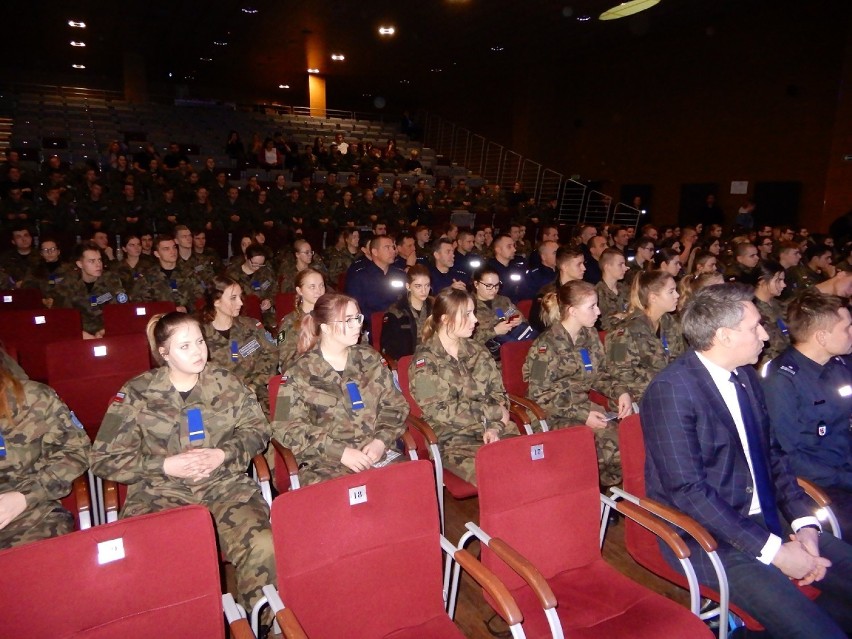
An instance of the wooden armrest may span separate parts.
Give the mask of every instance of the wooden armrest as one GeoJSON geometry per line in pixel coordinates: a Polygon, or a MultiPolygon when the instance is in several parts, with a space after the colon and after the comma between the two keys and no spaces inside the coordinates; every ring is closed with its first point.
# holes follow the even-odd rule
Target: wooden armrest
{"type": "Polygon", "coordinates": [[[271,479],[270,469],[266,460],[263,454],[259,454],[252,458],[252,463],[254,466],[258,482],[269,482],[271,479]]]}
{"type": "Polygon", "coordinates": [[[278,455],[283,461],[287,470],[288,475],[292,477],[298,477],[298,463],[294,455],[290,449],[282,444],[277,439],[271,438],[270,442],[278,455]]]}
{"type": "Polygon", "coordinates": [[[454,554],[454,559],[493,599],[497,608],[497,611],[507,624],[511,626],[523,622],[523,616],[514,599],[504,584],[488,569],[484,566],[471,554],[467,550],[459,549],[454,554]]]}
{"type": "Polygon", "coordinates": [[[72,491],[76,504],[77,513],[87,512],[91,511],[91,502],[87,476],[83,475],[75,479],[72,484],[72,491]]]}
{"type": "Polygon", "coordinates": [[[557,601],[555,595],[547,582],[535,566],[502,539],[492,537],[487,546],[491,551],[514,571],[523,578],[537,596],[543,609],[551,609],[556,607],[557,601]]]}
{"type": "Polygon", "coordinates": [[[819,507],[824,508],[828,507],[832,504],[830,497],[819,487],[809,480],[799,477],[797,479],[799,485],[807,494],[819,507]]]}
{"type": "Polygon", "coordinates": [[[291,609],[286,608],[276,613],[276,618],[282,630],[283,634],[286,639],[308,639],[307,635],[301,626],[291,609]]]}
{"type": "Polygon", "coordinates": [[[627,501],[617,501],[615,507],[617,511],[632,519],[653,533],[664,541],[679,559],[687,559],[691,553],[685,542],[672,527],[663,519],[650,515],[648,511],[637,505],[627,501]]]}
{"type": "Polygon", "coordinates": [[[229,623],[230,635],[231,639],[255,639],[255,636],[247,619],[237,619],[229,623]]]}
{"type": "Polygon", "coordinates": [[[424,419],[409,414],[406,420],[406,424],[413,427],[421,433],[428,445],[438,445],[438,439],[434,431],[424,419]]]}
{"type": "Polygon", "coordinates": [[[717,544],[715,539],[705,528],[692,518],[672,508],[650,499],[646,498],[642,498],[639,502],[639,506],[685,531],[697,541],[704,551],[709,552],[714,552],[717,548],[717,544]]]}
{"type": "Polygon", "coordinates": [[[103,480],[103,495],[105,510],[106,513],[115,512],[116,514],[120,511],[118,484],[110,480],[103,480]]]}
{"type": "Polygon", "coordinates": [[[400,438],[402,440],[404,448],[406,454],[410,454],[413,450],[416,453],[417,448],[416,443],[412,435],[406,430],[402,434],[400,438]]]}
{"type": "Polygon", "coordinates": [[[522,407],[536,418],[540,420],[548,418],[544,410],[535,402],[527,398],[512,394],[508,394],[510,402],[518,405],[522,407]]]}

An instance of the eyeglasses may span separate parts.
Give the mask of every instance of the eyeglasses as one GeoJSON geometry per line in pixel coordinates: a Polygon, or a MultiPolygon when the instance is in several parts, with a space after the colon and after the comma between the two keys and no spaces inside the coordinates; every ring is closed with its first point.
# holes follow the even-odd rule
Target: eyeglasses
{"type": "Polygon", "coordinates": [[[500,282],[496,283],[491,283],[481,282],[482,281],[476,283],[482,286],[487,290],[493,290],[497,289],[500,285],[500,282]]]}
{"type": "Polygon", "coordinates": [[[44,253],[54,253],[58,251],[58,249],[56,248],[41,248],[40,251],[44,253]]]}
{"type": "Polygon", "coordinates": [[[332,320],[333,323],[344,323],[348,328],[353,329],[360,328],[363,323],[364,319],[364,315],[362,314],[352,316],[348,317],[343,320],[332,320]]]}
{"type": "Polygon", "coordinates": [[[248,261],[248,265],[253,268],[258,269],[264,266],[265,262],[258,263],[250,261],[248,261]]]}

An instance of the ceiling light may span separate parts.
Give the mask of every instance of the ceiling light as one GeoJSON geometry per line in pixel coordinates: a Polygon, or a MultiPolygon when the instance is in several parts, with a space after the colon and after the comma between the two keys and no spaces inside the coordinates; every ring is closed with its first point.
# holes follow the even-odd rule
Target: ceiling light
{"type": "Polygon", "coordinates": [[[245,7],[241,9],[242,13],[253,15],[258,13],[259,12],[257,8],[251,7],[245,7]]]}
{"type": "Polygon", "coordinates": [[[331,59],[335,61],[341,61],[345,60],[345,56],[342,54],[331,54],[331,59]]]}
{"type": "Polygon", "coordinates": [[[439,73],[443,71],[443,69],[439,68],[434,68],[430,69],[430,72],[437,73],[439,73]]]}
{"type": "Polygon", "coordinates": [[[500,52],[504,50],[504,47],[502,46],[492,46],[491,49],[491,51],[496,52],[500,52]]]}
{"type": "Polygon", "coordinates": [[[280,89],[289,89],[290,87],[289,85],[285,84],[279,84],[278,87],[280,89]]]}
{"type": "Polygon", "coordinates": [[[213,60],[212,58],[208,57],[200,57],[199,60],[203,62],[212,62],[213,60]]]}
{"type": "Polygon", "coordinates": [[[213,41],[213,44],[217,46],[228,46],[228,42],[226,41],[213,41]]]}
{"type": "Polygon", "coordinates": [[[577,17],[577,20],[583,22],[589,21],[591,18],[591,16],[584,14],[577,17]]]}
{"type": "Polygon", "coordinates": [[[410,81],[408,80],[399,80],[400,84],[410,84],[410,81]]]}
{"type": "Polygon", "coordinates": [[[308,68],[307,71],[308,73],[313,74],[317,74],[319,73],[319,69],[315,68],[308,68]]]}
{"type": "Polygon", "coordinates": [[[77,21],[69,20],[68,25],[73,28],[86,28],[86,23],[77,21]]]}
{"type": "Polygon", "coordinates": [[[85,65],[79,64],[72,64],[72,67],[75,69],[84,69],[86,68],[85,65]]]}
{"type": "Polygon", "coordinates": [[[395,33],[395,28],[392,26],[382,26],[378,29],[380,35],[394,35],[395,33]]]}
{"type": "Polygon", "coordinates": [[[83,42],[79,41],[72,41],[74,40],[70,41],[70,45],[73,47],[84,47],[87,45],[83,42]]]}
{"type": "Polygon", "coordinates": [[[650,8],[658,4],[661,0],[628,0],[627,2],[623,2],[613,7],[602,13],[599,17],[600,20],[610,20],[617,19],[629,16],[650,8]]]}

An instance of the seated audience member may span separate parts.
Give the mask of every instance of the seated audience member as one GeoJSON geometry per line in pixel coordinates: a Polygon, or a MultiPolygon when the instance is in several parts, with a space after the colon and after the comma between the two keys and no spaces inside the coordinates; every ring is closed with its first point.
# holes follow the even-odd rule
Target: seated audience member
{"type": "Polygon", "coordinates": [[[607,368],[615,378],[626,386],[634,400],[638,400],[653,377],[684,350],[679,322],[673,314],[677,308],[678,294],[675,280],[670,273],[660,270],[641,273],[635,278],[631,289],[630,304],[627,317],[606,337],[607,368]]]}
{"type": "Polygon", "coordinates": [[[487,266],[496,271],[501,286],[500,293],[509,299],[516,304],[521,298],[520,296],[525,287],[524,283],[526,270],[522,259],[516,257],[516,248],[514,240],[508,235],[500,235],[494,239],[492,246],[495,256],[487,261],[487,266]]]}
{"type": "Polygon", "coordinates": [[[142,273],[142,277],[136,280],[131,291],[131,298],[135,301],[173,301],[180,312],[194,309],[195,300],[200,296],[202,287],[190,269],[183,264],[178,264],[178,253],[176,243],[173,236],[164,234],[157,237],[154,253],[157,264],[142,273]]]}
{"type": "Polygon", "coordinates": [[[409,409],[403,394],[395,387],[392,374],[383,358],[370,346],[358,343],[364,318],[355,300],[341,294],[326,294],[318,299],[312,312],[302,318],[297,352],[301,355],[287,368],[279,388],[273,424],[273,436],[292,450],[300,464],[300,482],[308,484],[368,469],[381,462],[391,461],[397,457],[394,445],[406,428],[404,423],[409,409]]]}
{"type": "Polygon", "coordinates": [[[484,260],[480,254],[475,251],[475,234],[468,230],[460,230],[458,235],[457,244],[455,255],[454,267],[464,272],[467,276],[469,280],[477,268],[481,267],[484,260]]]}
{"type": "MultiPolygon", "coordinates": [[[[0,257],[0,266],[16,284],[20,282],[31,268],[36,267],[39,261],[39,253],[33,247],[33,240],[29,227],[24,223],[18,223],[13,227],[11,241],[14,248],[5,251],[0,257]]],[[[4,284],[3,288],[14,288],[4,284]]]]}
{"type": "Polygon", "coordinates": [[[11,360],[0,347],[0,437],[4,446],[0,453],[0,550],[71,532],[74,526],[73,516],[60,506],[59,500],[69,494],[72,482],[87,471],[90,443],[87,435],[66,406],[48,386],[17,376],[7,365],[11,360]]]}
{"type": "MultiPolygon", "coordinates": [[[[752,302],[753,291],[750,286],[729,283],[707,287],[697,293],[683,313],[683,332],[692,348],[661,372],[649,385],[640,406],[646,454],[645,473],[648,497],[686,513],[716,537],[718,555],[726,570],[731,600],[755,618],[773,638],[813,637],[843,639],[852,628],[848,605],[852,598],[852,548],[829,534],[821,534],[813,503],[800,487],[771,429],[764,396],[754,369],[767,336],[760,324],[760,315],[752,302]],[[795,587],[796,583],[816,585],[823,593],[813,602],[795,587]]],[[[707,556],[691,538],[685,538],[699,582],[718,590],[717,575],[707,556]]],[[[677,569],[678,561],[665,546],[663,550],[669,563],[677,569]]]]}
{"type": "Polygon", "coordinates": [[[832,277],[835,271],[832,261],[833,253],[832,249],[824,244],[816,244],[807,248],[804,254],[804,261],[787,269],[786,274],[786,279],[788,290],[786,297],[791,297],[802,290],[811,287],[832,277]]]}
{"type": "Polygon", "coordinates": [[[727,281],[747,282],[752,279],[754,270],[760,260],[758,248],[749,242],[739,242],[734,245],[734,262],[725,269],[724,276],[727,281]]]}
{"type": "Polygon", "coordinates": [[[763,326],[769,337],[758,362],[758,367],[762,367],[765,363],[774,358],[790,346],[789,330],[784,319],[784,311],[778,299],[785,287],[785,271],[775,260],[762,261],[755,267],[751,281],[744,282],[755,286],[755,296],[754,303],[760,315],[763,326]]]}
{"type": "Polygon", "coordinates": [[[407,355],[411,355],[419,343],[423,325],[432,312],[431,288],[429,270],[421,265],[414,265],[407,271],[406,293],[391,305],[384,317],[381,338],[381,352],[395,360],[407,355]]]}
{"type": "Polygon", "coordinates": [[[454,267],[455,253],[452,241],[445,237],[440,237],[433,242],[433,262],[429,267],[432,290],[433,295],[438,293],[442,289],[450,286],[462,290],[466,290],[469,279],[468,275],[463,271],[454,267]]]}
{"type": "Polygon", "coordinates": [[[476,303],[475,312],[477,323],[473,339],[487,348],[497,361],[500,357],[500,347],[502,343],[535,338],[537,334],[530,326],[521,312],[508,297],[498,294],[500,282],[497,272],[488,266],[477,272],[474,277],[473,290],[476,303]]]}
{"type": "Polygon", "coordinates": [[[421,344],[417,347],[410,363],[409,374],[411,394],[422,411],[423,417],[437,433],[444,466],[467,481],[475,484],[475,454],[481,445],[496,441],[505,434],[509,422],[508,401],[499,371],[489,351],[471,338],[476,322],[474,299],[466,292],[450,288],[442,290],[435,298],[431,317],[424,324],[421,344]]]}
{"type": "Polygon", "coordinates": [[[351,264],[363,255],[359,248],[360,238],[360,233],[357,229],[351,228],[345,228],[338,231],[337,241],[335,245],[325,251],[325,260],[332,283],[337,284],[340,276],[346,273],[351,264]]]}
{"type": "Polygon", "coordinates": [[[281,257],[277,271],[280,292],[289,293],[295,291],[295,281],[299,273],[309,268],[322,274],[326,273],[325,266],[310,245],[306,240],[300,239],[295,241],[289,251],[284,252],[284,248],[280,251],[281,257]]]}
{"type": "Polygon", "coordinates": [[[628,259],[628,265],[629,269],[625,277],[625,284],[629,287],[632,283],[634,277],[640,272],[646,270],[653,265],[653,258],[656,248],[655,243],[656,239],[648,236],[644,236],[639,239],[635,246],[635,254],[632,259],[628,259]]]}
{"type": "Polygon", "coordinates": [[[718,267],[718,257],[712,253],[704,251],[700,251],[695,257],[693,261],[692,270],[689,272],[694,275],[699,275],[705,273],[720,273],[718,267]]]}
{"type": "Polygon", "coordinates": [[[124,235],[124,254],[122,260],[113,268],[119,276],[126,290],[131,290],[135,282],[142,277],[143,273],[146,269],[156,267],[157,261],[151,256],[143,255],[141,242],[138,235],[132,234],[124,235]]]}
{"type": "Polygon", "coordinates": [[[602,276],[601,280],[595,285],[600,313],[599,324],[602,330],[609,331],[617,322],[625,317],[629,303],[629,289],[624,285],[623,280],[628,269],[624,255],[619,249],[606,249],[602,254],[599,260],[602,276]]]}
{"type": "Polygon", "coordinates": [[[714,271],[685,276],[678,284],[678,289],[679,297],[677,305],[677,309],[678,313],[682,311],[689,299],[696,293],[703,288],[707,286],[724,283],[724,278],[721,273],[714,271]]]}
{"type": "Polygon", "coordinates": [[[849,310],[839,297],[823,294],[813,289],[801,293],[792,300],[788,308],[789,330],[794,344],[769,363],[763,382],[771,427],[791,464],[793,472],[817,484],[828,493],[844,534],[852,534],[852,433],[849,428],[849,420],[852,413],[852,361],[849,356],[852,345],[852,328],[849,310]]]}
{"type": "Polygon", "coordinates": [[[654,254],[653,262],[654,268],[669,274],[672,278],[677,279],[682,270],[682,266],[680,254],[675,250],[671,248],[662,248],[654,254]]]}
{"type": "MultiPolygon", "coordinates": [[[[68,276],[73,274],[74,264],[65,263],[61,261],[61,251],[56,240],[43,236],[40,243],[39,250],[40,258],[37,264],[26,272],[20,283],[21,288],[36,288],[41,291],[43,304],[48,308],[52,307],[54,299],[56,286],[68,276]]],[[[8,277],[3,279],[0,288],[12,288],[14,283],[8,281],[8,277]]]]}
{"type": "Polygon", "coordinates": [[[545,328],[541,304],[542,297],[549,292],[557,290],[561,286],[571,281],[582,280],[586,269],[584,254],[580,248],[568,247],[560,247],[556,253],[556,278],[550,283],[540,289],[533,300],[530,313],[530,325],[541,333],[545,328]]]}
{"type": "Polygon", "coordinates": [[[245,249],[246,261],[230,266],[226,272],[227,276],[236,281],[240,286],[244,296],[255,295],[260,299],[260,306],[264,325],[268,327],[275,327],[275,310],[273,304],[276,293],[276,277],[271,267],[266,264],[270,252],[263,244],[253,243],[245,249]]]}
{"type": "Polygon", "coordinates": [[[370,257],[362,266],[346,277],[346,293],[354,297],[365,317],[370,318],[374,312],[385,312],[404,290],[405,280],[405,272],[394,266],[396,253],[394,240],[386,235],[370,239],[368,246],[370,257]]]}
{"type": "Polygon", "coordinates": [[[554,282],[556,275],[557,253],[559,246],[556,241],[546,240],[541,243],[534,255],[537,259],[538,265],[527,272],[524,289],[521,294],[523,299],[535,299],[539,292],[546,286],[554,282]]]}
{"type": "Polygon", "coordinates": [[[253,318],[240,315],[243,294],[239,284],[228,276],[218,275],[209,282],[204,294],[205,306],[201,313],[201,328],[208,346],[209,359],[215,366],[226,369],[237,377],[246,386],[254,392],[265,413],[269,414],[269,399],[267,385],[269,379],[278,369],[278,356],[276,346],[271,336],[264,329],[261,323],[253,318]]]}
{"type": "Polygon", "coordinates": [[[619,484],[622,477],[615,416],[605,414],[605,409],[589,402],[588,391],[595,389],[612,397],[617,407],[617,418],[623,418],[633,413],[632,400],[626,386],[614,380],[607,370],[603,345],[594,324],[600,314],[595,286],[583,281],[572,281],[545,295],[542,301],[549,329],[536,339],[527,356],[523,369],[524,378],[529,384],[528,397],[545,409],[551,429],[583,424],[590,426],[595,434],[601,485],[605,487],[619,484]]]}
{"type": "Polygon", "coordinates": [[[585,264],[584,280],[596,285],[600,280],[602,275],[598,259],[599,260],[602,254],[608,247],[607,240],[604,235],[595,235],[589,239],[584,249],[585,264]]]}
{"type": "Polygon", "coordinates": [[[295,300],[295,310],[282,317],[277,330],[277,338],[279,354],[279,364],[281,372],[286,372],[287,368],[297,358],[297,350],[298,338],[302,319],[313,310],[315,303],[326,291],[325,283],[321,273],[311,268],[306,268],[297,274],[294,285],[296,295],[295,300]]]}

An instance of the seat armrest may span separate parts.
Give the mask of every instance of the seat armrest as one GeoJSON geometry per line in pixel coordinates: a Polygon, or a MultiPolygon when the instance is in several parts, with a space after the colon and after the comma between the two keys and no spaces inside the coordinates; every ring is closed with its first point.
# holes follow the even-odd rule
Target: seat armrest
{"type": "Polygon", "coordinates": [[[282,444],[276,438],[272,438],[270,442],[277,454],[277,456],[284,464],[290,479],[290,485],[288,488],[282,487],[276,487],[280,492],[284,492],[289,489],[294,489],[300,487],[298,475],[298,463],[294,455],[290,449],[282,444]]]}
{"type": "Polygon", "coordinates": [[[543,609],[551,609],[556,607],[557,603],[556,597],[546,580],[536,567],[506,542],[499,538],[492,538],[486,546],[492,551],[527,583],[536,595],[543,609]]]}
{"type": "Polygon", "coordinates": [[[229,593],[222,595],[223,610],[230,632],[231,639],[256,639],[248,620],[234,601],[233,596],[229,593]]]}
{"type": "Polygon", "coordinates": [[[815,503],[821,508],[828,508],[832,503],[830,498],[822,489],[812,482],[802,477],[797,477],[798,484],[815,503]]]}
{"type": "Polygon", "coordinates": [[[270,469],[266,460],[263,454],[258,454],[252,458],[252,465],[253,463],[258,483],[259,482],[269,482],[271,479],[270,469]]]}
{"type": "Polygon", "coordinates": [[[411,435],[407,430],[402,433],[400,437],[403,444],[404,450],[411,460],[415,460],[419,458],[417,456],[416,443],[411,435]]]}
{"type": "Polygon", "coordinates": [[[471,553],[463,549],[458,549],[453,554],[454,559],[493,599],[498,612],[507,624],[512,626],[523,622],[523,616],[513,597],[507,588],[496,575],[480,563],[471,553]]]}
{"type": "Polygon", "coordinates": [[[513,394],[509,394],[510,403],[514,403],[522,407],[538,420],[544,420],[548,418],[545,412],[537,403],[530,399],[513,394]]]}
{"type": "Polygon", "coordinates": [[[292,610],[286,607],[280,597],[275,587],[271,585],[266,585],[262,590],[281,628],[284,635],[287,639],[308,639],[307,635],[301,626],[292,610]]]}
{"type": "Polygon", "coordinates": [[[77,511],[73,514],[77,515],[91,512],[91,501],[87,477],[88,476],[84,475],[75,479],[72,484],[72,492],[76,503],[77,511]]]}
{"type": "Polygon", "coordinates": [[[419,431],[426,441],[428,445],[438,445],[438,439],[434,431],[428,423],[420,417],[416,417],[410,414],[407,418],[406,423],[419,431]]]}
{"type": "Polygon", "coordinates": [[[685,542],[671,525],[664,520],[650,514],[648,510],[628,501],[619,501],[614,505],[617,511],[635,521],[664,541],[674,553],[678,559],[683,560],[689,558],[691,553],[685,542]]]}
{"type": "Polygon", "coordinates": [[[692,537],[696,540],[705,552],[715,552],[717,548],[717,543],[714,537],[699,523],[687,515],[668,506],[646,497],[640,498],[620,489],[613,489],[613,495],[626,498],[630,502],[646,510],[688,533],[692,537]]]}
{"type": "Polygon", "coordinates": [[[120,508],[119,499],[119,488],[116,482],[109,480],[103,480],[103,490],[104,510],[107,523],[117,521],[120,508]]]}

